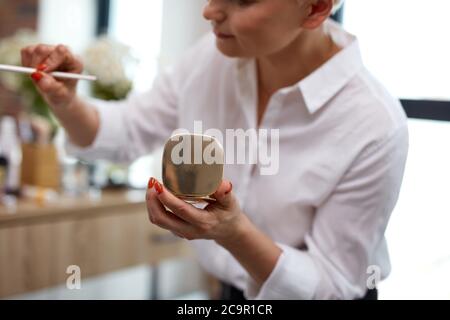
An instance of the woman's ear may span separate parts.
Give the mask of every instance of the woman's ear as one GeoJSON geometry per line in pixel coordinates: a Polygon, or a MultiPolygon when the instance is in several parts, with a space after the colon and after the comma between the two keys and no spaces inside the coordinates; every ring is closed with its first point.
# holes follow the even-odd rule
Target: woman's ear
{"type": "Polygon", "coordinates": [[[314,29],[320,26],[330,15],[333,9],[334,4],[334,0],[315,0],[310,2],[307,9],[308,10],[308,14],[302,25],[303,28],[308,29],[314,29]]]}

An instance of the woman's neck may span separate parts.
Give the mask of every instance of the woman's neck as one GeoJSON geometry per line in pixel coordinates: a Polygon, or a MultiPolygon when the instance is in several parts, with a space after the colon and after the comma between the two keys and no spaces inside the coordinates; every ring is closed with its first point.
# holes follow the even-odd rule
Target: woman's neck
{"type": "Polygon", "coordinates": [[[340,49],[332,40],[323,27],[313,30],[308,30],[304,31],[288,46],[281,51],[269,56],[257,58],[258,74],[258,84],[260,93],[264,91],[264,95],[270,96],[279,89],[291,86],[305,78],[337,53],[340,49]]]}

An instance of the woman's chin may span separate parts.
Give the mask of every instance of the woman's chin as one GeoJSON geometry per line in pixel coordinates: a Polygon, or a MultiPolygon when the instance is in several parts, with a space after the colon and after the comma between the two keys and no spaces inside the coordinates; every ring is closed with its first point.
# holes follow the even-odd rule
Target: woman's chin
{"type": "Polygon", "coordinates": [[[228,43],[223,43],[219,38],[216,42],[216,45],[219,51],[224,55],[231,58],[236,58],[243,57],[244,55],[242,51],[234,44],[228,43]]]}

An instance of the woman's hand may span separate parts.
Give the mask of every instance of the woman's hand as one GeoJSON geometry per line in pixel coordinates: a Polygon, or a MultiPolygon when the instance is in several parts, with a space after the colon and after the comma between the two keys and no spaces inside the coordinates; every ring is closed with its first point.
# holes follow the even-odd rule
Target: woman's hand
{"type": "Polygon", "coordinates": [[[37,71],[31,75],[38,90],[49,105],[55,115],[65,129],[69,138],[72,142],[80,147],[86,147],[91,145],[97,134],[100,123],[98,112],[93,108],[77,97],[76,90],[77,80],[57,80],[48,73],[56,70],[71,73],[81,73],[83,69],[81,61],[74,56],[67,47],[61,45],[55,46],[41,45],[25,47],[21,52],[22,58],[22,64],[27,67],[36,68],[37,71]]]}
{"type": "Polygon", "coordinates": [[[163,187],[164,186],[153,178],[149,182],[149,186],[146,198],[149,218],[152,223],[160,227],[168,230],[178,236],[189,240],[200,239],[207,239],[214,240],[220,244],[229,243],[238,239],[246,221],[237,201],[232,192],[232,183],[223,181],[219,188],[213,196],[217,201],[209,204],[203,209],[199,209],[188,203],[176,197],[163,187]]]}
{"type": "Polygon", "coordinates": [[[75,101],[77,80],[57,80],[47,73],[54,71],[60,71],[74,73],[81,73],[83,69],[82,62],[73,55],[67,47],[62,45],[52,46],[40,44],[41,45],[31,46],[21,49],[22,65],[26,67],[36,68],[38,70],[31,76],[39,91],[46,101],[52,107],[53,111],[57,112],[72,105],[75,101]]]}
{"type": "Polygon", "coordinates": [[[152,178],[150,182],[146,197],[149,217],[152,223],[170,231],[176,235],[189,240],[200,239],[208,239],[213,240],[230,252],[256,282],[261,285],[268,278],[275,266],[282,252],[275,242],[260,230],[243,214],[233,193],[231,183],[224,181],[213,196],[217,201],[208,205],[203,211],[177,198],[162,186],[159,182],[152,178]],[[168,211],[166,207],[173,212],[168,211]]]}

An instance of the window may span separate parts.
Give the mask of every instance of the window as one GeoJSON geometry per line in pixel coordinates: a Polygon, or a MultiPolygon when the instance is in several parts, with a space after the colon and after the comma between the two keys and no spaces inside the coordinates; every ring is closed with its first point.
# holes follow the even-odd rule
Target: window
{"type": "Polygon", "coordinates": [[[135,91],[144,91],[151,87],[153,81],[157,74],[158,68],[158,62],[161,45],[162,19],[162,12],[163,0],[157,0],[145,1],[139,0],[112,0],[110,3],[110,10],[108,34],[117,40],[129,46],[138,60],[138,66],[135,71],[134,78],[135,91]]]}
{"type": "Polygon", "coordinates": [[[450,9],[450,1],[446,0],[378,0],[374,1],[346,0],[344,19],[345,28],[359,36],[366,65],[395,95],[407,99],[446,100],[450,100],[450,42],[446,32],[450,29],[450,20],[448,16],[450,9]]]}
{"type": "MultiPolygon", "coordinates": [[[[158,73],[161,45],[163,6],[163,0],[98,0],[98,18],[97,33],[101,34],[105,33],[114,39],[130,47],[133,55],[137,60],[137,66],[132,70],[133,82],[133,91],[138,92],[142,92],[149,89],[158,73]]],[[[157,163],[155,163],[155,155],[148,155],[137,160],[129,167],[128,174],[128,182],[130,186],[137,188],[145,188],[150,176],[158,176],[157,163]]]]}
{"type": "Polygon", "coordinates": [[[380,299],[448,299],[450,295],[450,277],[448,271],[450,265],[449,236],[448,230],[450,223],[448,215],[450,208],[447,198],[450,180],[448,140],[450,136],[450,122],[422,120],[425,119],[450,120],[450,43],[446,34],[450,27],[450,21],[447,16],[450,11],[450,1],[446,0],[364,0],[346,0],[344,15],[344,27],[358,36],[366,66],[395,95],[401,98],[404,107],[410,117],[419,118],[409,120],[410,146],[408,159],[400,197],[389,224],[386,234],[391,255],[392,272],[389,278],[380,284],[380,299]]]}

